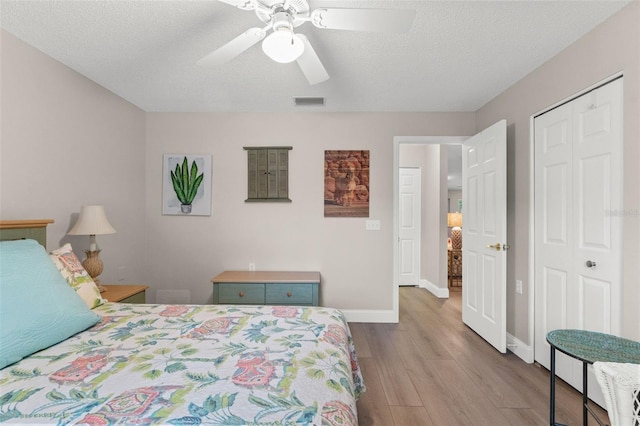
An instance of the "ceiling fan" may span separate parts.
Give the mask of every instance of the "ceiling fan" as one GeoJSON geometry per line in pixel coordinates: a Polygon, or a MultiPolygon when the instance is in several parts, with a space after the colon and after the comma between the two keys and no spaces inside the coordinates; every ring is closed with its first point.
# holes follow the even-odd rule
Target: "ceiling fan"
{"type": "Polygon", "coordinates": [[[200,59],[197,63],[203,66],[217,66],[228,62],[263,39],[262,48],[266,55],[277,62],[284,63],[296,61],[310,84],[314,85],[327,80],[329,76],[306,36],[300,33],[295,33],[294,29],[307,22],[311,22],[316,28],[362,31],[389,32],[405,32],[411,27],[416,10],[379,9],[319,8],[311,11],[307,0],[218,0],[243,10],[253,10],[259,19],[267,25],[263,27],[252,27],[242,34],[200,59]]]}

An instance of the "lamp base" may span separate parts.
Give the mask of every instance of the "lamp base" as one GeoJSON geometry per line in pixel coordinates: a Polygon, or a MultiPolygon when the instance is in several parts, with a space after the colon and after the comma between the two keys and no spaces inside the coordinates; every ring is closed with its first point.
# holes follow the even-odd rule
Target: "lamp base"
{"type": "Polygon", "coordinates": [[[451,231],[451,235],[452,247],[454,249],[461,249],[462,247],[462,232],[460,227],[453,227],[451,231]]]}
{"type": "Polygon", "coordinates": [[[103,271],[103,262],[99,259],[99,254],[101,250],[97,250],[93,251],[87,250],[85,253],[87,257],[82,263],[83,266],[87,272],[91,277],[96,284],[101,293],[107,290],[104,287],[100,285],[98,277],[103,271]]]}

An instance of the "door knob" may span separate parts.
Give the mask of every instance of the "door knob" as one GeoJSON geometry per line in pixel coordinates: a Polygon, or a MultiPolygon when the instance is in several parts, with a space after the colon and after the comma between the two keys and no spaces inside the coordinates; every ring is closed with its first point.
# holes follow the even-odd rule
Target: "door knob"
{"type": "Polygon", "coordinates": [[[500,243],[497,243],[493,245],[487,245],[487,248],[491,248],[497,250],[495,251],[500,251],[502,246],[500,243]]]}
{"type": "Polygon", "coordinates": [[[596,262],[589,260],[587,261],[586,261],[585,265],[589,268],[595,268],[596,266],[596,262]]]}

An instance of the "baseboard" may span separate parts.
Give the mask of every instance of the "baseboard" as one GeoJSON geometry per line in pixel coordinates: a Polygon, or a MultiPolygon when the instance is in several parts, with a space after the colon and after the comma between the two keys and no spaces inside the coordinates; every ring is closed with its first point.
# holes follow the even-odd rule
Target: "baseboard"
{"type": "Polygon", "coordinates": [[[449,298],[449,288],[441,288],[437,286],[429,281],[425,279],[421,279],[419,286],[426,289],[439,298],[449,298]]]}
{"type": "Polygon", "coordinates": [[[348,322],[378,323],[397,323],[397,320],[394,314],[393,310],[341,310],[345,316],[348,322]]]}
{"type": "Polygon", "coordinates": [[[533,348],[527,345],[515,337],[508,333],[507,334],[507,349],[512,352],[517,356],[527,363],[534,363],[534,355],[533,348]]]}

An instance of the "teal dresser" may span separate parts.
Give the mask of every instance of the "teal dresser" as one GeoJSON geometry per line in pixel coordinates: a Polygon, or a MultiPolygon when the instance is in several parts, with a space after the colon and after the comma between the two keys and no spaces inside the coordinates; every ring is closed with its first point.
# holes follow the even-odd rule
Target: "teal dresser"
{"type": "Polygon", "coordinates": [[[271,305],[319,306],[319,300],[320,272],[272,271],[225,271],[212,279],[213,287],[213,304],[271,305]]]}

